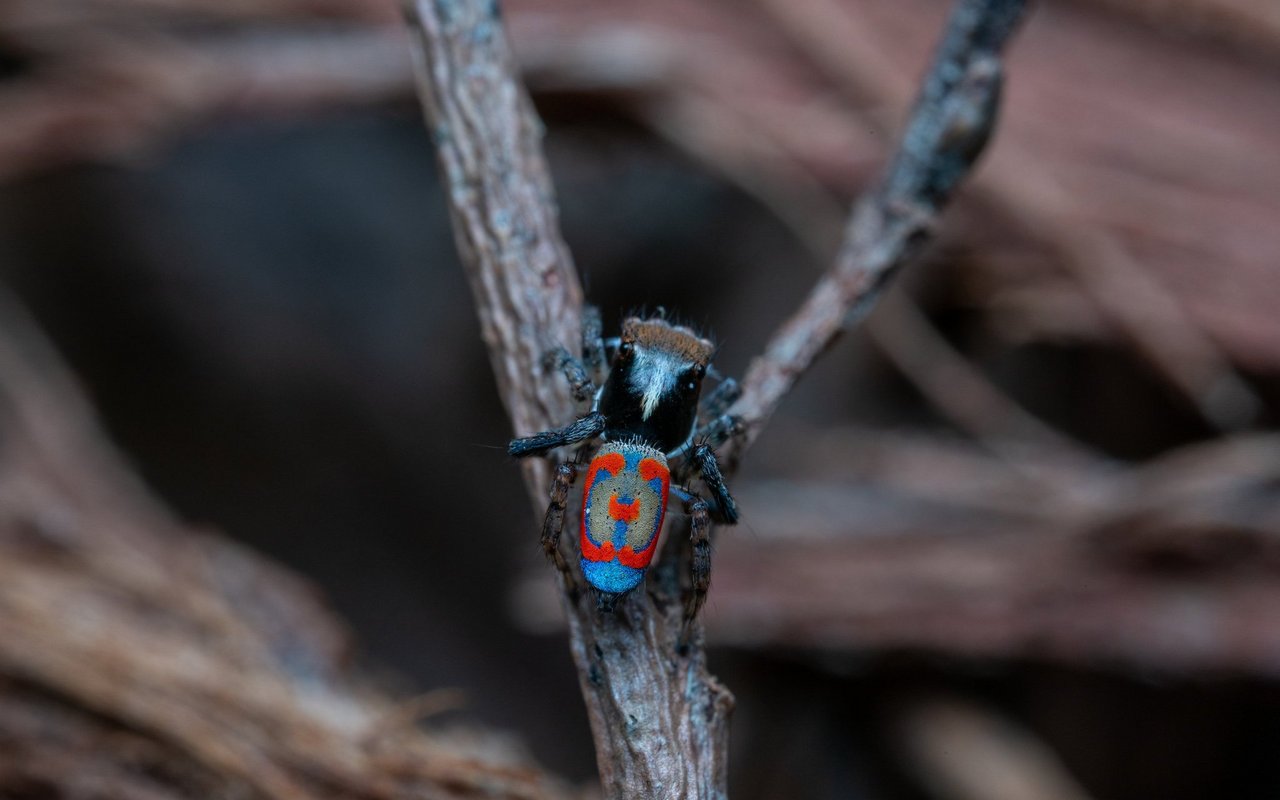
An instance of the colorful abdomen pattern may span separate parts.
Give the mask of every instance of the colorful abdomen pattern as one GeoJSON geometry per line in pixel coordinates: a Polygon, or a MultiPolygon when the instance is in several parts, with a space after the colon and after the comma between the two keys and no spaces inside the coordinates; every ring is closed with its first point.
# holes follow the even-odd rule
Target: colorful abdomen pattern
{"type": "Polygon", "coordinates": [[[667,504],[670,480],[666,458],[659,450],[637,443],[616,442],[605,444],[590,464],[585,481],[581,540],[582,568],[589,583],[603,592],[624,593],[635,587],[642,579],[655,551],[667,504]]]}

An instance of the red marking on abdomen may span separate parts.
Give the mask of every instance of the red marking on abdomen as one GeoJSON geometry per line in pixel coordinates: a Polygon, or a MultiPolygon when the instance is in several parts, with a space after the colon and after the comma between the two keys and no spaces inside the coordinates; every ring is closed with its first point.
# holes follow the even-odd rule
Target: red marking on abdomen
{"type": "Polygon", "coordinates": [[[608,562],[613,560],[618,555],[612,542],[607,541],[602,545],[595,545],[584,533],[581,537],[581,545],[583,557],[590,561],[597,562],[608,562]]]}
{"type": "Polygon", "coordinates": [[[625,546],[617,552],[617,558],[619,562],[626,566],[641,569],[647,568],[652,559],[657,541],[657,535],[655,534],[654,538],[648,546],[641,553],[636,553],[630,545],[625,546]]]}
{"type": "Polygon", "coordinates": [[[610,497],[608,513],[610,518],[616,520],[620,520],[629,525],[633,523],[639,516],[640,507],[638,499],[634,499],[625,504],[618,500],[616,494],[610,497]]]}
{"type": "Polygon", "coordinates": [[[625,460],[622,454],[614,452],[601,455],[593,459],[586,477],[584,489],[584,499],[596,482],[598,472],[603,470],[613,475],[619,474],[625,467],[625,460]]]}
{"type": "MultiPolygon", "coordinates": [[[[608,562],[616,559],[625,566],[640,569],[646,569],[654,556],[667,504],[670,480],[669,469],[658,460],[651,458],[642,458],[638,466],[640,477],[646,482],[657,478],[660,484],[657,493],[658,508],[655,520],[656,528],[647,546],[638,553],[629,544],[617,549],[609,539],[598,545],[591,541],[586,513],[591,491],[599,479],[604,479],[600,471],[615,477],[625,469],[625,459],[621,453],[611,452],[598,455],[590,465],[584,486],[580,538],[581,554],[587,561],[608,562]]],[[[635,498],[629,503],[620,503],[614,494],[609,501],[609,515],[611,519],[624,521],[629,526],[639,519],[640,498],[635,498]]]]}
{"type": "MultiPolygon", "coordinates": [[[[654,459],[648,458],[640,460],[639,469],[642,479],[648,481],[658,477],[662,482],[664,487],[668,485],[669,481],[669,469],[654,459]]],[[[665,499],[666,493],[665,488],[662,492],[665,499]]]]}

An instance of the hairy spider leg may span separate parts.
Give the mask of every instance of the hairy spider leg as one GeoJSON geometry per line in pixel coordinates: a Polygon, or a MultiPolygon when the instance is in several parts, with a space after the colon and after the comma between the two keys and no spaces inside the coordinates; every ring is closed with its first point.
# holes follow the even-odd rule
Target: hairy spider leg
{"type": "Polygon", "coordinates": [[[710,420],[693,431],[688,444],[681,447],[687,456],[694,448],[694,443],[708,445],[714,449],[722,445],[727,441],[743,433],[744,429],[742,422],[742,418],[736,415],[723,414],[710,420]]]}
{"type": "Polygon", "coordinates": [[[530,436],[512,440],[507,447],[509,455],[519,458],[545,454],[551,450],[595,438],[603,432],[606,426],[606,421],[603,414],[593,411],[581,417],[565,427],[537,433],[530,436]]]}
{"type": "Polygon", "coordinates": [[[603,416],[598,413],[601,380],[606,371],[605,350],[601,334],[601,321],[598,309],[592,305],[583,308],[582,349],[583,357],[581,361],[560,345],[543,354],[544,369],[561,371],[569,385],[575,402],[581,409],[589,403],[589,412],[566,426],[514,440],[508,446],[509,455],[520,458],[544,454],[553,449],[594,438],[604,430],[603,416]]]}
{"type": "Polygon", "coordinates": [[[550,491],[550,500],[543,522],[540,540],[545,553],[561,574],[567,589],[575,599],[580,589],[577,579],[560,551],[559,544],[562,533],[570,488],[576,480],[578,471],[577,464],[571,462],[562,464],[557,467],[550,491]]]}
{"type": "Polygon", "coordinates": [[[679,478],[686,482],[700,476],[712,495],[711,512],[718,522],[735,525],[739,517],[737,506],[728,489],[714,449],[742,431],[741,418],[731,415],[721,415],[695,430],[684,444],[667,455],[669,460],[681,459],[680,466],[676,471],[679,478]]]}
{"type": "Polygon", "coordinates": [[[731,378],[726,378],[711,392],[703,397],[698,415],[701,423],[694,426],[685,440],[676,448],[666,454],[669,461],[679,457],[688,460],[697,441],[708,444],[713,448],[717,448],[729,439],[742,433],[741,417],[724,413],[743,394],[739,384],[731,378]]]}
{"type": "Polygon", "coordinates": [[[727,487],[713,448],[707,444],[698,444],[689,457],[695,473],[699,475],[711,495],[711,511],[718,520],[726,524],[736,524],[739,518],[739,514],[736,504],[727,487]]]}
{"type": "Polygon", "coordinates": [[[690,516],[691,574],[690,592],[686,602],[682,627],[678,645],[682,651],[687,647],[692,629],[692,624],[705,601],[710,585],[711,557],[711,547],[710,534],[711,523],[708,505],[703,499],[694,497],[691,502],[686,502],[686,509],[690,516]]]}
{"type": "MultiPolygon", "coordinates": [[[[680,481],[686,484],[697,478],[701,478],[711,495],[709,510],[713,518],[718,522],[724,524],[736,524],[739,518],[736,502],[729,491],[713,447],[707,443],[701,443],[689,449],[675,451],[683,458],[683,462],[675,472],[680,481]]],[[[699,495],[687,489],[680,489],[689,496],[681,498],[686,500],[699,495]]]]}
{"type": "Polygon", "coordinates": [[[593,400],[597,392],[597,387],[588,374],[586,369],[581,361],[573,356],[563,347],[556,347],[543,354],[543,366],[547,371],[558,370],[563,374],[570,387],[573,398],[581,411],[589,401],[593,400]]]}
{"type": "Polygon", "coordinates": [[[738,382],[731,378],[723,378],[713,390],[704,396],[700,416],[703,420],[713,420],[724,415],[728,408],[742,396],[742,390],[738,382]]]}
{"type": "Polygon", "coordinates": [[[600,311],[596,306],[588,305],[583,308],[581,342],[582,362],[592,380],[597,386],[602,385],[608,369],[603,334],[603,327],[600,311]]]}

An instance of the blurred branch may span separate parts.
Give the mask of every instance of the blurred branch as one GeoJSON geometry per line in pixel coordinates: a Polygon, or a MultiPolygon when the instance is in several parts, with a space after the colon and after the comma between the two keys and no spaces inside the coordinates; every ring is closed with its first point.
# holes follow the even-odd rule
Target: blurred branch
{"type": "Polygon", "coordinates": [[[103,31],[71,34],[40,53],[42,68],[0,86],[0,181],[79,158],[135,158],[190,127],[221,117],[254,114],[267,116],[383,102],[411,92],[410,69],[399,29],[373,28],[300,32],[248,33],[198,39],[183,38],[156,31],[118,35],[103,31]]]}
{"type": "MultiPolygon", "coordinates": [[[[1022,455],[1037,472],[1057,479],[1029,484],[1021,470],[971,444],[932,437],[825,428],[818,432],[792,429],[769,444],[771,458],[799,469],[785,479],[740,481],[734,486],[743,506],[751,508],[752,537],[724,537],[717,546],[715,602],[708,615],[708,641],[749,651],[807,652],[826,656],[911,651],[953,658],[1008,662],[1032,660],[1071,667],[1203,678],[1240,675],[1272,680],[1280,675],[1280,632],[1270,611],[1280,599],[1280,435],[1229,437],[1176,450],[1146,465],[1080,464],[1054,448],[1022,455]]],[[[554,597],[530,583],[521,587],[520,620],[533,631],[554,628],[554,597]]]]}
{"type": "Polygon", "coordinates": [[[1076,280],[1098,309],[1170,384],[1187,398],[1205,421],[1219,430],[1235,430],[1253,425],[1261,408],[1261,401],[1202,328],[1191,320],[1172,291],[1127,252],[1116,238],[1097,226],[1078,222],[1079,212],[1076,200],[1061,188],[1056,177],[1045,172],[1028,152],[1010,153],[1004,168],[994,171],[979,187],[990,191],[1000,202],[1001,211],[1028,236],[1049,245],[1061,267],[1076,280]]]}
{"type": "MultiPolygon", "coordinates": [[[[439,6],[419,0],[410,15],[417,32],[419,90],[448,186],[458,245],[469,272],[503,397],[519,435],[554,426],[571,415],[566,389],[539,369],[539,356],[550,344],[573,342],[581,296],[556,225],[549,182],[538,150],[534,117],[514,78],[515,70],[494,7],[471,4],[439,6]]],[[[848,240],[831,274],[746,377],[744,399],[736,406],[754,436],[798,375],[844,326],[856,322],[892,271],[914,253],[934,217],[980,153],[993,126],[1000,81],[999,53],[1022,11],[1022,2],[962,2],[957,6],[901,148],[880,187],[856,208],[848,240]]],[[[731,698],[706,674],[700,647],[682,655],[674,651],[678,584],[668,563],[655,578],[655,595],[631,594],[616,614],[602,615],[568,586],[564,594],[572,644],[595,736],[602,780],[609,795],[719,796],[724,792],[726,725],[731,698]]],[[[526,472],[532,494],[545,485],[545,474],[532,465],[526,472]]]]}
{"type": "MultiPolygon", "coordinates": [[[[981,371],[935,329],[919,306],[901,290],[890,289],[882,301],[882,310],[867,320],[867,332],[886,357],[908,378],[943,416],[993,450],[1007,455],[1011,463],[1018,463],[1024,445],[1052,446],[1085,462],[1098,456],[1030,414],[988,380],[981,371]]],[[[839,228],[841,210],[833,192],[807,174],[791,153],[724,105],[700,98],[673,96],[664,102],[651,104],[645,120],[672,144],[712,167],[775,214],[816,258],[825,258],[828,233],[839,228]]]]}
{"type": "MultiPolygon", "coordinates": [[[[1078,342],[1081,335],[1132,350],[1219,427],[1248,423],[1257,400],[1231,363],[1266,373],[1280,364],[1280,335],[1268,311],[1276,299],[1266,254],[1275,250],[1276,170],[1274,81],[1220,48],[1195,47],[1194,37],[1175,47],[1140,26],[1116,25],[1112,17],[1061,6],[1058,26],[1031,32],[1037,45],[1021,51],[1020,112],[1006,129],[1000,152],[975,178],[975,188],[997,200],[995,225],[967,225],[959,236],[981,254],[962,277],[966,294],[987,317],[1015,321],[1024,339],[1078,342]],[[1046,298],[1045,285],[1066,302],[1051,316],[1008,300],[1046,298]],[[1093,60],[1111,65],[1095,73],[1082,67],[1093,60]],[[1218,80],[1237,87],[1229,94],[1213,89],[1218,80]],[[1202,269],[1207,260],[1221,266],[1212,276],[1202,269]],[[1090,121],[1084,126],[1060,125],[1067,118],[1090,121]],[[1139,61],[1150,67],[1136,71],[1120,65],[1139,61]]],[[[385,5],[343,0],[275,0],[260,7],[199,0],[84,0],[55,4],[26,0],[0,9],[0,40],[19,68],[0,83],[0,180],[77,160],[145,158],[173,139],[222,119],[310,112],[400,99],[413,92],[403,33],[365,22],[386,19],[385,5]],[[264,25],[259,15],[294,23],[264,25]]],[[[616,9],[542,0],[511,9],[523,67],[537,90],[601,93],[651,121],[665,110],[717,106],[736,119],[734,131],[757,131],[807,172],[805,179],[844,194],[863,186],[891,126],[877,110],[899,108],[914,90],[908,59],[925,40],[932,12],[913,5],[894,7],[899,33],[877,12],[827,0],[759,0],[773,17],[739,14],[724,0],[679,13],[661,2],[616,9]],[[856,98],[856,114],[813,75],[815,65],[856,98]]],[[[1180,0],[1172,8],[1180,19],[1198,18],[1200,7],[1234,3],[1264,17],[1259,0],[1180,0]]],[[[812,208],[774,205],[775,212],[802,228],[812,208]]],[[[734,156],[723,134],[702,147],[723,161],[734,156]]],[[[747,183],[763,181],[738,169],[747,183]]]]}
{"type": "Polygon", "coordinates": [[[837,653],[908,649],[968,658],[1045,660],[1076,666],[1197,675],[1245,674],[1268,678],[1280,676],[1280,633],[1266,609],[1280,602],[1279,438],[1273,435],[1230,438],[1178,450],[1146,466],[1098,471],[1058,460],[1051,451],[1041,469],[1058,474],[1058,485],[1029,488],[1023,478],[999,461],[953,444],[824,432],[819,436],[793,433],[775,457],[782,461],[806,459],[807,472],[789,480],[739,484],[738,491],[759,531],[769,533],[753,541],[725,540],[717,551],[717,604],[709,625],[712,641],[747,648],[812,649],[837,653]]]}
{"type": "Polygon", "coordinates": [[[919,777],[936,800],[1089,800],[1089,795],[1068,772],[1054,752],[1030,731],[980,705],[953,698],[930,697],[909,701],[896,714],[893,726],[910,775],[919,777]]]}
{"type": "MultiPolygon", "coordinates": [[[[975,177],[975,187],[991,196],[1004,216],[1015,223],[1027,237],[1049,248],[1062,268],[1076,280],[1099,309],[1174,387],[1187,397],[1207,422],[1221,429],[1236,429],[1253,422],[1261,403],[1207,334],[1191,320],[1171,291],[1128,253],[1116,237],[1100,226],[1080,223],[1076,199],[1060,187],[1058,178],[1026,148],[1014,140],[985,174],[975,177]]],[[[849,5],[831,0],[756,0],[817,64],[860,101],[879,109],[899,101],[910,93],[909,80],[897,70],[877,41],[851,13],[849,5]]],[[[873,115],[883,137],[887,124],[873,115]]]]}
{"type": "MultiPolygon", "coordinates": [[[[553,192],[540,149],[541,126],[516,77],[516,70],[494,2],[416,2],[408,10],[415,36],[419,90],[448,193],[456,238],[473,290],[500,390],[518,436],[557,426],[574,415],[567,387],[558,375],[543,371],[541,355],[553,344],[578,342],[582,295],[570,257],[559,232],[553,192]]],[[[681,616],[678,581],[653,580],[651,592],[632,592],[609,614],[597,610],[591,597],[567,587],[561,598],[569,623],[570,641],[593,733],[602,783],[607,797],[715,798],[725,796],[727,775],[727,725],[733,697],[707,672],[700,643],[677,652],[681,616]]],[[[524,475],[537,512],[543,511],[548,476],[545,461],[528,460],[524,475]]]]}
{"type": "Polygon", "coordinates": [[[890,289],[883,299],[883,310],[867,323],[875,343],[898,369],[913,382],[941,414],[993,450],[1007,456],[1012,464],[1022,464],[1021,452],[1028,446],[1053,448],[1082,462],[1098,461],[1099,456],[1034,416],[990,382],[977,366],[957,350],[940,334],[917,304],[903,292],[890,289]]]}
{"type": "Polygon", "coordinates": [[[396,21],[396,5],[390,0],[62,0],[56,4],[40,0],[8,0],[0,14],[6,27],[44,33],[70,29],[99,28],[123,23],[143,27],[153,27],[159,24],[172,27],[192,27],[253,22],[277,23],[304,20],[346,20],[388,24],[396,21]]]}
{"type": "Polygon", "coordinates": [[[1081,3],[1100,7],[1139,19],[1144,23],[1163,30],[1217,40],[1237,50],[1244,48],[1251,49],[1274,60],[1280,53],[1280,8],[1276,4],[1250,0],[1076,0],[1081,3]]]}
{"type": "Polygon", "coordinates": [[[744,447],[753,440],[786,393],[836,337],[862,320],[873,306],[888,279],[917,253],[930,236],[937,216],[981,154],[994,127],[1002,79],[1001,52],[1022,13],[1024,3],[1017,0],[959,0],[896,154],[880,181],[856,203],[834,266],[817,284],[799,310],[774,333],[763,354],[753,362],[743,382],[744,395],[732,410],[743,417],[746,429],[744,447]]]}
{"type": "Polygon", "coordinates": [[[299,578],[220,536],[183,527],[152,497],[106,441],[71,378],[19,308],[0,294],[0,753],[0,796],[91,796],[112,800],[256,797],[278,800],[324,800],[359,797],[381,800],[425,794],[442,798],[490,796],[519,800],[556,800],[572,796],[567,788],[530,765],[500,737],[422,730],[405,718],[402,703],[353,674],[347,632],[299,578]]]}

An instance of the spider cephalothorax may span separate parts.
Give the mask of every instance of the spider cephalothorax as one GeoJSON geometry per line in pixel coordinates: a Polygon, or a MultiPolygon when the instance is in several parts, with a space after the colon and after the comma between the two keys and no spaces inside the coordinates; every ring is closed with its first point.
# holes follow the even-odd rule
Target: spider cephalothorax
{"type": "Polygon", "coordinates": [[[604,437],[609,441],[633,437],[666,452],[683,445],[693,430],[703,378],[706,374],[713,349],[712,344],[686,328],[671,325],[660,319],[645,320],[630,318],[624,322],[620,339],[609,373],[599,396],[598,409],[605,417],[604,437]]]}
{"type": "MultiPolygon", "coordinates": [[[[658,317],[625,319],[620,337],[607,344],[601,339],[598,313],[589,308],[584,316],[582,361],[560,348],[549,354],[548,362],[561,368],[580,402],[590,402],[590,409],[568,426],[512,441],[508,451],[517,458],[543,454],[556,448],[578,444],[583,457],[597,438],[605,441],[587,467],[581,522],[581,566],[588,583],[604,596],[605,606],[640,583],[654,554],[670,492],[682,498],[692,519],[693,587],[686,614],[690,620],[702,602],[709,578],[709,519],[734,524],[739,513],[721,475],[713,449],[736,431],[737,423],[723,411],[738,396],[735,382],[726,379],[700,404],[703,380],[710,371],[714,345],[691,330],[658,317]],[[705,501],[687,485],[700,479],[712,497],[705,501]],[[610,349],[613,357],[605,375],[605,356],[610,349]]],[[[578,461],[559,465],[543,530],[543,545],[558,567],[569,572],[558,548],[570,484],[576,479],[578,461]]]]}

